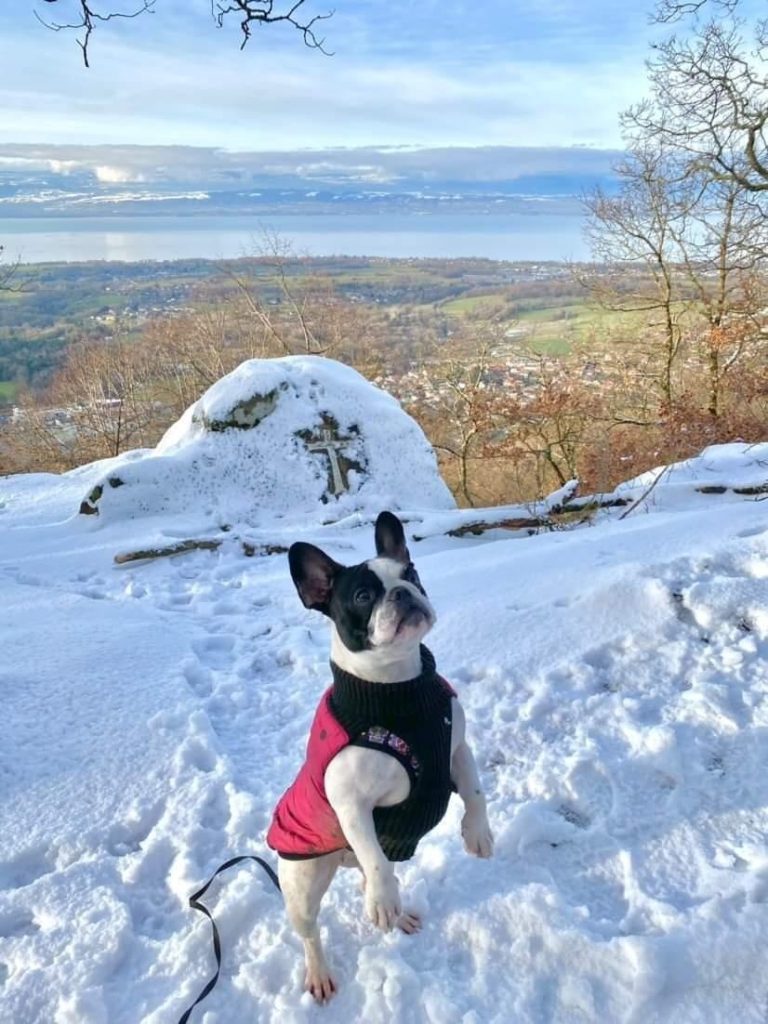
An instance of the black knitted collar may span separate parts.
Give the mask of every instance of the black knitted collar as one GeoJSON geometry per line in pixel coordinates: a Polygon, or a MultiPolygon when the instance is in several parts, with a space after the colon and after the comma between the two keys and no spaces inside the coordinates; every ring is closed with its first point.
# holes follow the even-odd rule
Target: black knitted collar
{"type": "Polygon", "coordinates": [[[366,681],[347,672],[331,661],[333,677],[332,702],[334,710],[341,720],[364,718],[370,722],[385,725],[394,718],[400,719],[421,718],[428,716],[446,702],[446,691],[437,679],[434,655],[425,646],[421,645],[422,672],[418,676],[410,680],[392,683],[381,683],[366,681]]]}

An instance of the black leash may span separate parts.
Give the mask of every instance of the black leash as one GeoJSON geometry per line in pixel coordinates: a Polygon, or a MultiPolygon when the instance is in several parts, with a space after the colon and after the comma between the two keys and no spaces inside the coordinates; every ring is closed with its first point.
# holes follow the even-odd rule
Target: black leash
{"type": "Polygon", "coordinates": [[[269,864],[259,856],[251,855],[242,855],[231,859],[221,865],[204,885],[189,898],[189,906],[201,912],[211,921],[213,945],[217,966],[214,976],[209,980],[201,992],[179,1020],[178,1024],[186,1024],[194,1008],[207,997],[215,986],[220,976],[222,959],[220,935],[213,916],[204,904],[199,901],[205,894],[217,876],[229,868],[247,860],[255,861],[263,868],[277,889],[281,891],[277,874],[269,864]]]}

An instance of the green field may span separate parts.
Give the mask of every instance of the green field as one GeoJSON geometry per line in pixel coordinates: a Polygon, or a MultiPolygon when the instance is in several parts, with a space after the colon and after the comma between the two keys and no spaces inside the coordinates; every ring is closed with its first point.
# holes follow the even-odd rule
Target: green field
{"type": "Polygon", "coordinates": [[[530,323],[556,321],[563,323],[591,317],[593,311],[583,301],[564,305],[560,305],[521,309],[516,318],[522,323],[530,323]]]}
{"type": "Polygon", "coordinates": [[[0,402],[11,402],[19,380],[37,390],[45,386],[62,363],[68,346],[79,339],[106,343],[119,332],[124,337],[139,336],[154,318],[207,312],[242,302],[238,282],[244,282],[251,296],[276,307],[285,301],[286,285],[294,299],[315,301],[319,310],[330,296],[342,302],[380,311],[398,341],[399,358],[407,358],[410,345],[416,350],[429,337],[453,338],[459,323],[469,328],[468,337],[482,338],[489,324],[495,336],[507,334],[498,351],[511,356],[522,347],[553,356],[567,356],[576,347],[602,349],[618,334],[626,336],[627,315],[597,309],[574,281],[572,269],[563,264],[505,263],[479,259],[451,260],[398,260],[335,257],[291,260],[277,270],[271,260],[246,259],[223,261],[191,260],[162,263],[128,263],[41,264],[25,266],[21,291],[0,295],[0,402]]]}
{"type": "Polygon", "coordinates": [[[565,356],[570,354],[572,349],[572,342],[565,337],[529,337],[526,341],[527,348],[539,355],[560,356],[565,356]]]}
{"type": "Polygon", "coordinates": [[[487,294],[485,295],[464,297],[447,301],[440,304],[439,309],[444,313],[451,315],[458,315],[470,313],[478,313],[484,306],[497,305],[501,302],[499,295],[487,294]]]}

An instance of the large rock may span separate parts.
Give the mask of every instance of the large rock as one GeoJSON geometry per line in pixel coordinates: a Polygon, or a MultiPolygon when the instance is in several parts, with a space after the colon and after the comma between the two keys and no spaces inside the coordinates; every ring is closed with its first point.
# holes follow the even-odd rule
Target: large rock
{"type": "Polygon", "coordinates": [[[109,472],[91,489],[81,505],[81,512],[111,518],[170,512],[202,513],[222,523],[244,522],[255,523],[274,517],[335,519],[355,511],[377,512],[383,508],[450,509],[455,501],[438,473],[435,455],[419,426],[389,394],[375,387],[354,370],[329,359],[309,356],[247,361],[215,384],[170,428],[154,450],[128,453],[124,458],[110,462],[109,472]]]}

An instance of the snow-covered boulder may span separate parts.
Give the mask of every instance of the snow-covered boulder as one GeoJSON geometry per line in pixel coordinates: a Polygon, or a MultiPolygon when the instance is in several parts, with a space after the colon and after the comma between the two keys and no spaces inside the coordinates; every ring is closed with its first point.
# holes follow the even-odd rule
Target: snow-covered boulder
{"type": "Polygon", "coordinates": [[[438,472],[435,455],[421,429],[393,397],[365,380],[359,373],[333,360],[309,356],[246,361],[211,387],[167,432],[154,450],[132,452],[110,463],[108,471],[85,495],[80,511],[109,519],[170,512],[199,513],[220,523],[257,523],[267,517],[334,520],[356,511],[377,512],[383,508],[449,509],[455,502],[438,472]]]}

